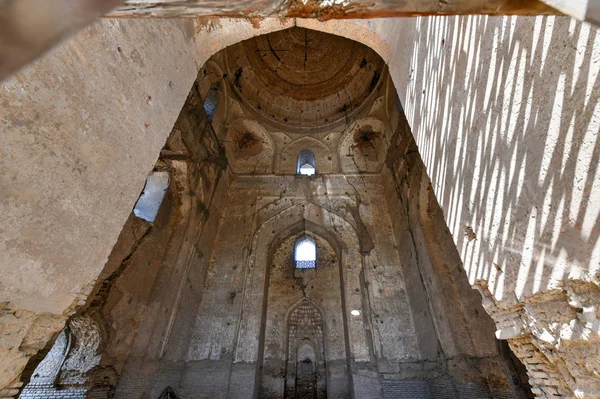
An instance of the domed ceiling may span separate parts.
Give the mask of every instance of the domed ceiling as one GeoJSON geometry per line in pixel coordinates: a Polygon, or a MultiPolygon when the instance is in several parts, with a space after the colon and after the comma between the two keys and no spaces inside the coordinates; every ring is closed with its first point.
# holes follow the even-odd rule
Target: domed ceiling
{"type": "Polygon", "coordinates": [[[350,116],[365,102],[376,89],[384,72],[385,64],[379,55],[369,48],[357,42],[325,33],[295,27],[240,42],[228,48],[225,53],[228,82],[232,89],[247,107],[273,124],[292,129],[304,129],[330,127],[350,116]]]}

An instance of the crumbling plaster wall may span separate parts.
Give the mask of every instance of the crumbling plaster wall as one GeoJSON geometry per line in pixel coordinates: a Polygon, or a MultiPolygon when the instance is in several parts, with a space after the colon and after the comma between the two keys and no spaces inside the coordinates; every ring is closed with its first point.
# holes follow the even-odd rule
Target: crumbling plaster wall
{"type": "MultiPolygon", "coordinates": [[[[151,226],[131,215],[102,273],[104,281],[96,286],[93,299],[85,313],[99,313],[111,334],[102,353],[101,367],[113,369],[115,377],[119,376],[121,386],[129,388],[132,393],[139,394],[152,385],[152,378],[161,357],[175,356],[183,350],[178,344],[181,338],[193,333],[189,315],[195,313],[202,293],[197,287],[202,286],[207,264],[229,186],[225,155],[205,114],[197,89],[194,85],[168,139],[155,168],[170,170],[171,183],[156,220],[151,226]],[[141,223],[146,227],[141,234],[134,234],[141,223]]],[[[108,384],[115,389],[116,378],[108,384]]],[[[88,385],[93,385],[95,381],[87,381],[88,385]]]]}
{"type": "Polygon", "coordinates": [[[600,337],[598,291],[600,264],[600,174],[596,162],[600,154],[600,62],[600,38],[597,28],[566,18],[516,18],[492,19],[474,18],[421,20],[416,25],[410,74],[403,103],[433,186],[471,282],[479,281],[490,312],[498,324],[499,338],[508,339],[512,348],[527,366],[535,395],[542,397],[586,396],[598,398],[600,357],[596,349],[600,337]]]}
{"type": "MultiPolygon", "coordinates": [[[[281,241],[306,231],[327,238],[328,245],[332,245],[340,262],[341,307],[333,295],[309,294],[315,303],[323,309],[326,323],[332,335],[324,344],[329,347],[327,362],[333,370],[327,388],[333,396],[343,397],[346,389],[353,390],[358,398],[380,397],[383,380],[392,381],[408,380],[436,381],[443,393],[456,389],[448,377],[455,377],[456,383],[485,390],[495,388],[503,393],[509,388],[493,342],[493,328],[483,329],[488,338],[476,346],[463,342],[478,333],[466,332],[466,337],[456,337],[476,325],[476,318],[461,331],[430,335],[431,325],[423,322],[421,312],[426,298],[442,294],[408,287],[403,276],[406,271],[420,267],[409,250],[400,256],[395,243],[395,233],[386,200],[386,189],[379,174],[335,175],[309,177],[290,175],[237,175],[232,181],[205,277],[193,291],[202,298],[194,314],[192,308],[180,311],[178,317],[195,320],[188,330],[174,330],[166,352],[156,368],[148,362],[125,370],[117,389],[117,396],[132,397],[146,393],[156,397],[168,384],[182,397],[206,396],[222,398],[253,397],[252,386],[260,386],[256,379],[265,355],[268,360],[278,353],[277,342],[284,342],[285,327],[281,325],[277,311],[295,295],[279,279],[280,267],[270,274],[269,263],[286,256],[273,253],[281,241]],[[343,373],[351,373],[351,389],[344,385],[343,373]],[[448,375],[447,361],[454,361],[455,373],[448,375]],[[352,309],[359,310],[360,316],[349,315],[352,309]],[[451,346],[455,352],[443,354],[451,346]],[[273,288],[268,275],[275,279],[273,288]],[[290,292],[282,296],[283,288],[290,292]],[[332,308],[340,310],[330,314],[332,308]]],[[[439,318],[456,318],[460,313],[457,304],[449,306],[439,318]]],[[[465,276],[461,274],[464,284],[455,288],[460,295],[477,294],[470,289],[465,276]]],[[[267,361],[265,370],[275,377],[285,371],[285,365],[278,371],[273,363],[267,361]]],[[[278,383],[270,378],[266,382],[271,386],[278,383]]],[[[465,322],[459,317],[454,324],[465,322]]],[[[479,317],[487,317],[481,309],[479,317]]]]}
{"type": "Polygon", "coordinates": [[[471,281],[485,280],[497,300],[510,299],[513,293],[521,300],[533,293],[554,288],[563,278],[593,279],[600,268],[600,243],[597,229],[600,211],[600,176],[594,161],[600,154],[598,132],[600,128],[599,81],[600,38],[597,28],[566,18],[473,18],[416,20],[411,68],[407,73],[403,103],[422,156],[471,281]],[[465,228],[473,230],[474,236],[465,233],[465,228]]]}
{"type": "MultiPolygon", "coordinates": [[[[569,305],[565,314],[554,298],[570,298],[573,285],[595,297],[600,266],[600,241],[597,227],[600,221],[600,175],[595,161],[600,154],[599,62],[600,42],[597,28],[565,17],[532,18],[440,17],[410,20],[410,28],[395,26],[404,33],[394,35],[375,21],[359,21],[355,32],[345,26],[352,36],[363,27],[369,29],[364,39],[379,46],[378,50],[389,62],[390,71],[432,184],[430,190],[437,197],[471,283],[480,285],[487,301],[497,305],[487,307],[498,324],[498,336],[509,341],[513,349],[529,367],[529,374],[537,396],[568,395],[597,396],[597,356],[594,349],[600,335],[598,328],[598,304],[587,299],[582,307],[579,300],[566,300],[569,305]],[[513,318],[505,317],[505,309],[524,309],[513,318]],[[546,302],[544,313],[529,311],[546,302]],[[565,359],[589,359],[580,363],[565,359]],[[368,36],[379,33],[379,41],[368,36]],[[387,54],[405,54],[401,58],[387,54]],[[562,371],[543,374],[552,369],[562,371]]],[[[329,22],[329,31],[338,31],[337,22],[329,22]]]]}
{"type": "MultiPolygon", "coordinates": [[[[421,326],[420,344],[429,361],[442,357],[446,363],[445,371],[459,384],[466,384],[472,373],[468,371],[469,366],[477,364],[476,368],[488,373],[504,364],[505,370],[514,375],[514,371],[510,369],[506,358],[498,358],[498,345],[494,338],[494,323],[481,307],[481,297],[471,287],[462,267],[462,263],[433,192],[406,119],[401,115],[386,158],[386,166],[382,174],[394,230],[397,248],[402,257],[402,265],[410,295],[418,297],[418,292],[424,292],[414,311],[415,322],[421,326]],[[431,340],[436,340],[437,348],[427,344],[431,340]]],[[[491,374],[487,374],[487,380],[494,395],[510,391],[504,382],[491,374]]]]}
{"type": "MultiPolygon", "coordinates": [[[[499,301],[515,292],[520,300],[537,291],[554,288],[563,277],[589,279],[598,269],[598,175],[592,160],[598,157],[598,29],[566,18],[438,17],[410,19],[323,22],[296,19],[296,24],[349,37],[373,47],[387,61],[446,219],[472,282],[478,279],[487,280],[492,292],[499,301]]],[[[268,19],[260,21],[222,20],[205,23],[191,20],[102,20],[3,84],[2,187],[3,236],[1,269],[4,277],[0,299],[10,302],[6,315],[34,311],[33,320],[47,311],[61,316],[81,296],[81,302],[104,263],[179,110],[199,64],[222,47],[248,37],[288,26],[294,22],[268,19]],[[46,276],[37,284],[30,284],[37,276],[46,276]]],[[[2,374],[8,382],[22,368],[16,361],[2,374]]],[[[12,350],[4,357],[23,358],[25,351],[12,350]]],[[[61,328],[52,328],[43,333],[46,340],[61,328]]],[[[25,349],[24,342],[6,346],[25,349]]]]}
{"type": "MultiPolygon", "coordinates": [[[[0,286],[0,300],[4,305],[2,313],[2,352],[0,389],[11,384],[19,386],[17,378],[30,356],[61,329],[67,315],[84,303],[143,186],[146,174],[150,172],[184,102],[199,68],[213,52],[236,41],[238,34],[247,37],[259,33],[249,21],[241,21],[221,28],[222,36],[208,34],[218,26],[190,20],[101,20],[3,84],[1,114],[3,122],[0,151],[2,172],[0,208],[3,214],[0,266],[3,276],[0,286]],[[41,335],[40,343],[33,345],[28,336],[41,335]],[[53,328],[37,329],[40,323],[47,327],[51,318],[53,328]],[[235,35],[228,34],[235,26],[235,35]]],[[[263,23],[265,31],[286,25],[279,20],[263,23]]]]}

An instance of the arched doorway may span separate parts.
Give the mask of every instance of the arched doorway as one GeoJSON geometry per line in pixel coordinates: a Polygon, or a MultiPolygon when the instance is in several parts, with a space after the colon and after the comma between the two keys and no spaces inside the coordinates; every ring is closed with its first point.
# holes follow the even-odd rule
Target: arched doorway
{"type": "Polygon", "coordinates": [[[295,385],[294,398],[317,398],[317,380],[318,376],[317,369],[317,358],[313,344],[309,339],[304,339],[297,345],[296,356],[295,385]]]}
{"type": "Polygon", "coordinates": [[[304,398],[308,399],[325,398],[327,394],[327,374],[324,350],[324,327],[321,312],[317,307],[305,298],[293,309],[288,318],[287,329],[288,348],[286,377],[285,398],[296,399],[304,398]]]}

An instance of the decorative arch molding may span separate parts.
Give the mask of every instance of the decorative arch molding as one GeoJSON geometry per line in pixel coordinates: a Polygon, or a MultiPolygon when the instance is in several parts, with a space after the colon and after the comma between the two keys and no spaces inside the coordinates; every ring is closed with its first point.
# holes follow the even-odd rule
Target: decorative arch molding
{"type": "Polygon", "coordinates": [[[325,340],[326,330],[324,313],[320,307],[310,299],[305,297],[292,306],[286,314],[285,319],[286,332],[285,337],[285,346],[286,353],[285,358],[286,366],[285,397],[321,397],[326,395],[327,387],[325,349],[325,340]],[[301,358],[301,350],[303,346],[311,349],[307,355],[313,359],[301,358]]]}
{"type": "Polygon", "coordinates": [[[383,122],[386,130],[386,136],[389,143],[392,139],[393,135],[399,122],[398,113],[402,114],[404,112],[398,98],[390,75],[388,74],[385,79],[385,93],[379,97],[373,102],[368,115],[370,117],[376,118],[383,122]]]}
{"type": "Polygon", "coordinates": [[[324,326],[325,326],[325,322],[323,309],[316,303],[314,301],[307,297],[303,297],[303,298],[299,300],[290,307],[286,313],[285,318],[286,326],[288,322],[291,314],[291,313],[304,303],[308,303],[316,309],[320,314],[323,319],[324,326]]]}
{"type": "Polygon", "coordinates": [[[297,164],[298,154],[304,150],[310,150],[314,155],[317,174],[324,174],[337,172],[334,167],[335,163],[333,159],[332,150],[320,140],[312,137],[305,136],[289,143],[283,148],[279,157],[278,173],[287,174],[296,174],[297,170],[297,164]]]}
{"type": "Polygon", "coordinates": [[[360,244],[356,230],[347,220],[318,205],[303,201],[283,208],[259,223],[252,237],[250,255],[247,261],[244,286],[242,315],[234,355],[234,362],[243,362],[252,363],[260,361],[260,344],[264,339],[261,335],[266,309],[268,294],[270,255],[277,246],[287,238],[306,230],[310,231],[322,237],[332,245],[338,253],[338,262],[340,269],[344,322],[346,330],[346,346],[347,357],[360,361],[370,361],[369,346],[362,319],[353,320],[352,327],[348,329],[347,308],[360,308],[362,303],[360,278],[361,266],[360,244]],[[245,309],[262,309],[262,312],[250,312],[245,309]],[[261,337],[258,343],[255,337],[261,337]]]}
{"type": "Polygon", "coordinates": [[[271,257],[275,250],[286,240],[291,237],[298,237],[307,233],[312,236],[316,236],[326,241],[334,250],[339,261],[343,253],[345,247],[345,243],[340,241],[338,238],[327,229],[319,225],[307,220],[303,220],[297,222],[290,226],[285,230],[274,236],[272,241],[269,245],[269,265],[272,261],[271,257]]]}
{"type": "MultiPolygon", "coordinates": [[[[303,297],[291,306],[287,311],[285,315],[285,325],[288,326],[290,321],[292,314],[301,307],[307,305],[315,309],[318,313],[322,323],[323,332],[327,331],[327,325],[326,320],[323,309],[314,301],[308,297],[303,297]]],[[[288,348],[290,344],[288,335],[286,335],[285,347],[288,348]]],[[[325,345],[323,348],[324,352],[325,345]]]]}
{"type": "Polygon", "coordinates": [[[274,149],[274,145],[270,136],[262,124],[255,120],[249,119],[241,118],[235,120],[230,123],[227,134],[228,138],[225,143],[227,153],[233,155],[232,169],[236,173],[272,173],[273,169],[274,149]]]}
{"type": "MultiPolygon", "coordinates": [[[[46,56],[30,67],[29,73],[38,74],[46,90],[71,99],[73,85],[79,84],[79,76],[70,76],[57,68],[59,80],[41,73],[53,63],[62,64],[66,53],[81,51],[82,56],[95,62],[94,68],[102,72],[88,97],[104,101],[109,98],[101,112],[92,112],[87,120],[91,131],[103,131],[103,145],[131,149],[132,158],[126,158],[118,154],[98,165],[109,166],[115,173],[112,179],[102,179],[103,167],[88,168],[86,179],[99,182],[91,191],[81,194],[67,176],[55,176],[56,181],[66,177],[60,196],[81,198],[82,202],[96,198],[102,193],[123,190],[118,200],[108,201],[104,207],[90,213],[85,221],[74,222],[72,228],[77,237],[92,237],[99,230],[104,232],[95,247],[83,245],[76,251],[64,251],[64,247],[51,240],[39,240],[44,247],[55,249],[42,256],[35,265],[27,250],[21,253],[13,252],[7,259],[13,259],[6,264],[7,279],[16,279],[17,263],[22,262],[32,275],[40,274],[38,263],[56,265],[54,253],[69,253],[63,264],[78,264],[78,259],[90,259],[77,277],[61,272],[55,277],[66,282],[63,288],[47,298],[25,285],[16,285],[14,294],[6,297],[15,307],[60,314],[72,303],[71,292],[77,292],[99,273],[125,220],[138,197],[149,168],[153,165],[201,67],[217,52],[240,41],[256,36],[293,27],[297,25],[330,33],[334,30],[371,47],[388,61],[390,52],[385,41],[367,25],[361,26],[355,21],[308,22],[301,19],[267,18],[259,22],[239,19],[222,18],[219,29],[210,29],[205,22],[192,19],[177,21],[161,21],[160,28],[166,38],[173,39],[178,50],[171,53],[182,61],[175,70],[155,68],[163,53],[155,51],[167,42],[152,43],[145,47],[148,60],[133,70],[109,68],[109,62],[93,57],[93,49],[109,46],[108,35],[81,33],[90,37],[90,41],[71,40],[59,51],[46,56]],[[134,105],[127,96],[113,95],[121,83],[133,80],[130,98],[144,98],[143,108],[153,104],[168,103],[169,107],[156,107],[154,112],[149,112],[141,127],[146,126],[146,134],[123,137],[122,130],[138,128],[140,122],[129,115],[132,106],[142,109],[136,100],[134,105]],[[123,119],[127,123],[107,124],[105,115],[113,115],[116,120],[123,119]],[[117,210],[107,218],[105,210],[114,205],[117,210]],[[147,93],[150,89],[154,90],[151,100],[147,93]],[[117,207],[117,202],[131,205],[117,207]]],[[[140,19],[131,21],[101,20],[94,28],[96,32],[122,32],[118,27],[127,25],[127,35],[118,37],[124,46],[136,45],[151,21],[140,19]]],[[[40,214],[33,214],[21,223],[25,229],[41,220],[62,220],[59,216],[63,210],[51,208],[40,214]]],[[[63,123],[62,131],[76,131],[77,121],[57,109],[57,113],[47,112],[57,121],[63,123]]],[[[22,167],[17,176],[44,187],[48,185],[22,167]]],[[[61,146],[71,139],[63,134],[57,134],[55,144],[61,146]]],[[[46,119],[31,119],[31,127],[44,126],[46,119]]],[[[52,203],[55,197],[50,192],[47,197],[52,203]]],[[[50,224],[60,230],[60,225],[50,224]]],[[[85,103],[76,106],[86,108],[85,103]]]]}
{"type": "MultiPolygon", "coordinates": [[[[276,218],[293,217],[289,214],[294,214],[300,211],[303,215],[299,220],[306,229],[310,226],[314,229],[321,229],[323,232],[313,231],[329,241],[330,244],[340,253],[344,248],[344,242],[340,242],[336,235],[331,233],[330,229],[338,233],[338,227],[348,227],[352,230],[352,234],[357,240],[360,248],[362,248],[361,238],[357,227],[354,220],[351,220],[339,214],[325,205],[303,200],[292,202],[288,199],[281,199],[259,210],[257,216],[257,226],[254,231],[252,238],[252,246],[254,250],[259,233],[263,229],[268,228],[268,224],[272,224],[276,218]],[[332,226],[328,228],[322,227],[325,225],[332,226]]],[[[282,229],[272,230],[273,240],[270,244],[271,251],[278,246],[281,241],[292,235],[292,230],[289,226],[286,230],[282,229]],[[285,236],[280,236],[277,232],[281,232],[285,236]]]]}
{"type": "MultiPolygon", "coordinates": [[[[343,201],[343,206],[338,206],[337,209],[343,209],[346,214],[342,214],[331,207],[328,200],[318,202],[318,203],[305,200],[296,200],[288,198],[283,198],[260,207],[256,215],[255,223],[257,226],[253,234],[255,234],[259,227],[269,219],[275,217],[279,213],[286,209],[296,205],[315,206],[313,207],[315,217],[320,218],[326,217],[318,210],[322,208],[330,213],[326,215],[335,215],[343,219],[352,226],[355,231],[358,238],[361,252],[367,254],[373,249],[373,241],[361,217],[360,212],[361,202],[356,200],[352,200],[351,197],[344,197],[348,200],[343,201]]],[[[330,219],[330,222],[335,230],[335,220],[330,219]]]]}
{"type": "Polygon", "coordinates": [[[339,150],[339,155],[341,170],[344,173],[369,172],[378,172],[384,163],[387,150],[390,138],[390,133],[385,123],[379,119],[374,117],[367,117],[354,121],[344,132],[340,141],[339,150]]]}

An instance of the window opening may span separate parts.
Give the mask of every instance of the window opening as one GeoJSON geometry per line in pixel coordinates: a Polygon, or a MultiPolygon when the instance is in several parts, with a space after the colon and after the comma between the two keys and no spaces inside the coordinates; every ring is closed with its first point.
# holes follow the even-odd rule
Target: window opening
{"type": "Polygon", "coordinates": [[[169,182],[169,173],[165,171],[151,173],[147,178],[145,187],[142,194],[138,200],[134,208],[134,215],[149,222],[154,222],[168,186],[169,182]]]}
{"type": "Polygon", "coordinates": [[[206,98],[203,104],[203,107],[206,113],[208,121],[212,122],[214,114],[218,106],[219,102],[219,93],[218,88],[216,83],[213,83],[210,87],[206,98]]]}
{"type": "Polygon", "coordinates": [[[316,267],[316,244],[315,240],[308,236],[304,235],[296,240],[294,255],[295,265],[296,269],[308,269],[316,267]]]}
{"type": "Polygon", "coordinates": [[[316,174],[315,159],[313,152],[307,149],[305,149],[300,152],[298,156],[297,167],[297,174],[310,176],[316,174]]]}

